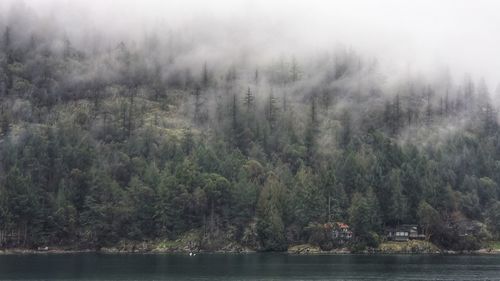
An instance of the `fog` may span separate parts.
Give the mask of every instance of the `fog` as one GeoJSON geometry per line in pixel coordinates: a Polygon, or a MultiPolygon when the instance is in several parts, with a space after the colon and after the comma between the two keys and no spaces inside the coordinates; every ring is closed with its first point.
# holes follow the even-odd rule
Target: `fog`
{"type": "Polygon", "coordinates": [[[357,252],[379,252],[392,251],[378,245],[395,237],[383,237],[383,227],[418,224],[427,229],[425,244],[407,244],[400,249],[416,246],[420,251],[435,253],[437,249],[471,252],[500,239],[500,73],[500,22],[498,1],[416,0],[271,1],[115,0],[0,0],[0,249],[52,249],[92,249],[108,251],[231,251],[282,251],[291,246],[299,252],[350,247],[357,252]],[[347,222],[353,226],[354,240],[331,240],[339,228],[332,222],[347,222]],[[458,227],[466,218],[474,223],[475,235],[462,235],[458,227]]]}
{"type": "Polygon", "coordinates": [[[387,77],[402,76],[411,73],[431,77],[447,69],[457,81],[467,72],[476,80],[484,77],[492,91],[498,85],[500,74],[500,60],[497,55],[500,48],[500,19],[497,15],[500,5],[499,1],[456,1],[452,0],[436,1],[398,1],[394,0],[370,1],[264,1],[192,1],[173,1],[49,0],[4,1],[0,2],[0,9],[3,23],[19,20],[11,17],[39,18],[44,25],[35,28],[50,30],[56,30],[71,38],[74,44],[89,44],[94,41],[107,42],[111,45],[124,40],[139,41],[152,34],[156,34],[161,37],[173,31],[198,44],[193,53],[215,60],[251,60],[254,64],[274,58],[280,55],[306,57],[334,50],[340,46],[354,49],[363,56],[377,58],[387,77]],[[28,14],[24,11],[21,15],[11,12],[24,5],[33,12],[28,14]]]}

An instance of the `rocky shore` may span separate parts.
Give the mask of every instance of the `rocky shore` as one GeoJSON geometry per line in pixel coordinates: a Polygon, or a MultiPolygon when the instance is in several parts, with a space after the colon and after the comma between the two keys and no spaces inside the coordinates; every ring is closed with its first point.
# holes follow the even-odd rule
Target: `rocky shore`
{"type": "MultiPolygon", "coordinates": [[[[29,249],[23,248],[14,248],[0,249],[0,255],[5,254],[60,254],[83,253],[187,253],[250,253],[259,252],[259,250],[246,247],[234,242],[230,242],[219,247],[210,249],[202,248],[191,240],[183,238],[176,240],[161,240],[144,242],[130,241],[120,241],[117,245],[110,247],[102,247],[98,249],[84,249],[67,246],[56,246],[52,247],[48,246],[29,249]]],[[[473,251],[455,251],[439,249],[436,245],[426,241],[414,241],[404,242],[387,242],[380,244],[378,248],[369,248],[355,253],[358,254],[480,254],[484,255],[489,254],[500,254],[500,249],[488,247],[473,251]]],[[[354,254],[348,247],[334,249],[326,251],[317,246],[309,244],[300,244],[298,245],[291,245],[286,252],[287,254],[304,255],[333,254],[354,254]]]]}

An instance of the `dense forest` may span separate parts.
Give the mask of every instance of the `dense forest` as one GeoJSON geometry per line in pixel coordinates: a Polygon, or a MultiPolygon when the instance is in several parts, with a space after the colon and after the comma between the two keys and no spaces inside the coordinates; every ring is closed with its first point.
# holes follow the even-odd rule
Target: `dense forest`
{"type": "Polygon", "coordinates": [[[3,247],[35,247],[47,245],[73,245],[78,248],[101,248],[122,240],[149,241],[156,239],[175,239],[193,230],[201,234],[203,249],[215,249],[228,240],[259,250],[286,250],[289,245],[304,243],[322,244],[321,226],[328,222],[347,222],[353,231],[355,244],[375,246],[383,239],[384,227],[405,224],[418,224],[425,232],[426,238],[443,248],[453,249],[476,248],[484,241],[498,239],[500,234],[500,131],[498,127],[497,104],[485,81],[466,75],[456,80],[445,72],[436,78],[410,73],[393,77],[381,69],[376,59],[366,57],[349,48],[340,48],[318,55],[304,56],[286,52],[267,61],[246,59],[221,61],[192,55],[198,44],[174,30],[164,35],[147,34],[140,40],[123,39],[112,43],[97,40],[77,45],[62,30],[38,31],[36,19],[0,23],[0,227],[3,247]],[[473,237],[461,237],[453,227],[454,223],[465,220],[478,221],[482,230],[473,237]]]}

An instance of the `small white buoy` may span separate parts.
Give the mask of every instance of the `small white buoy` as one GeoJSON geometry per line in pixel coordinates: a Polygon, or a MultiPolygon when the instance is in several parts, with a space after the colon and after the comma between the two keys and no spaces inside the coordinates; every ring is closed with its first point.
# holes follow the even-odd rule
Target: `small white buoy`
{"type": "Polygon", "coordinates": [[[193,256],[193,253],[191,252],[188,254],[191,256],[193,256]]]}

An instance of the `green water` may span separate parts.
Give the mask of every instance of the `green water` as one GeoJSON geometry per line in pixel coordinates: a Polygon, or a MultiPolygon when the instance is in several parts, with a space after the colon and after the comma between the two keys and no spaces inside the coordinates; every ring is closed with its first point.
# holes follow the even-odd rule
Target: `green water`
{"type": "Polygon", "coordinates": [[[338,255],[300,256],[281,254],[245,254],[241,255],[221,254],[199,254],[193,257],[187,255],[173,254],[92,254],[10,255],[0,256],[0,279],[5,280],[151,280],[500,280],[500,256],[461,256],[389,255],[378,256],[360,255],[338,255]]]}

